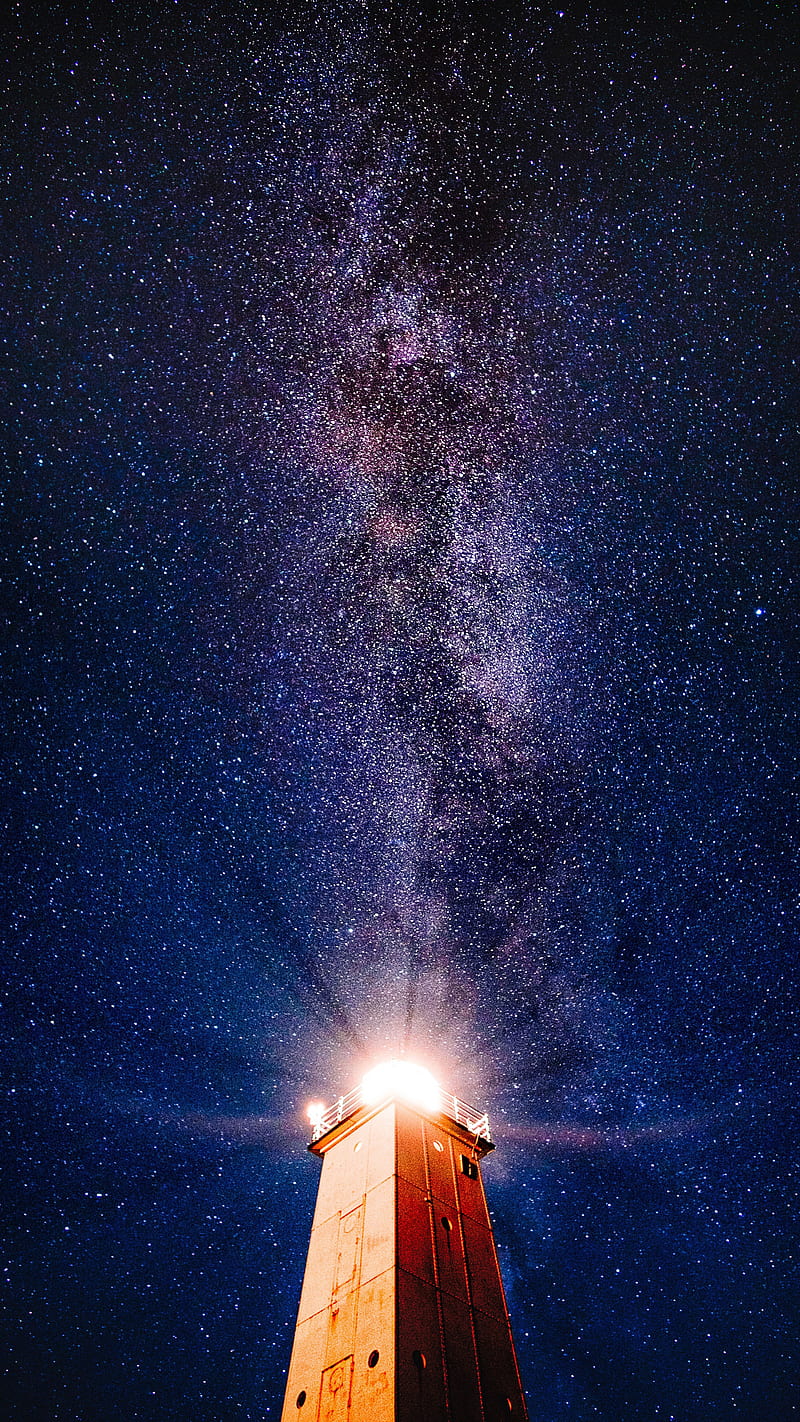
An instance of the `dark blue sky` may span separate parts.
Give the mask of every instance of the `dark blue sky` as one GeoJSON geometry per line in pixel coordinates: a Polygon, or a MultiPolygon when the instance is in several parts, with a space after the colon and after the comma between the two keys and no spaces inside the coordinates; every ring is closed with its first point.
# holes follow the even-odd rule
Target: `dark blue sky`
{"type": "Polygon", "coordinates": [[[220,1422],[278,1418],[319,1167],[305,1152],[305,1103],[348,1090],[372,1061],[405,1050],[490,1113],[499,1149],[484,1169],[532,1421],[776,1422],[794,1415],[796,1279],[787,1261],[793,1222],[795,999],[789,823],[794,669],[796,206],[793,23],[780,4],[677,6],[658,19],[610,6],[195,6],[16,7],[4,31],[7,101],[2,154],[8,398],[5,612],[7,906],[2,1014],[9,1110],[2,1417],[29,1422],[220,1422]]]}

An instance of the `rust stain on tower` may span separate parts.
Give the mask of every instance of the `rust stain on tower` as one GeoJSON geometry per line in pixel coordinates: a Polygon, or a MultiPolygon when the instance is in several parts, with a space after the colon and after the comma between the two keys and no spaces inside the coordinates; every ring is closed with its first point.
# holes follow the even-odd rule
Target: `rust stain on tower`
{"type": "Polygon", "coordinates": [[[388,1063],[367,1076],[359,1089],[313,1116],[314,1136],[310,1148],[323,1162],[281,1422],[482,1422],[527,1417],[479,1163],[493,1147],[487,1117],[440,1091],[426,1071],[406,1063],[388,1063]]]}

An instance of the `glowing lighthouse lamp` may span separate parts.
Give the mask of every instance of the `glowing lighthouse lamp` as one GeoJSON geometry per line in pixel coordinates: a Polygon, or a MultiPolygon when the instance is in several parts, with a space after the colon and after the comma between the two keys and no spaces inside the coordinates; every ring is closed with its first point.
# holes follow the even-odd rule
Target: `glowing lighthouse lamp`
{"type": "Polygon", "coordinates": [[[381,1101],[393,1098],[401,1100],[430,1114],[437,1114],[441,1109],[441,1091],[433,1076],[426,1068],[404,1060],[392,1060],[375,1067],[364,1076],[361,1083],[361,1094],[364,1105],[374,1105],[381,1101]]]}
{"type": "Polygon", "coordinates": [[[427,1068],[395,1059],[370,1069],[357,1088],[328,1107],[317,1101],[307,1108],[312,1128],[311,1151],[322,1159],[322,1169],[281,1422],[468,1422],[527,1417],[479,1165],[493,1147],[487,1115],[443,1091],[427,1068]]]}

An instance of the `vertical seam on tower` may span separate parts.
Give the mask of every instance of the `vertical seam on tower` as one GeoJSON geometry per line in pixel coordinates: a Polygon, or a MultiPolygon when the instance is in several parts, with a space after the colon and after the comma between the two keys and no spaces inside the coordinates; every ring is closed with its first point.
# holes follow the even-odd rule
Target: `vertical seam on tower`
{"type": "Polygon", "coordinates": [[[357,1244],[357,1268],[354,1274],[354,1295],[352,1334],[352,1361],[350,1373],[350,1389],[348,1399],[348,1411],[352,1404],[352,1391],[355,1374],[355,1359],[360,1313],[359,1305],[362,1297],[363,1275],[364,1240],[366,1228],[366,1189],[361,1197],[359,1238],[357,1244]]]}
{"type": "MultiPolygon", "coordinates": [[[[462,1204],[453,1152],[451,1150],[451,1168],[453,1172],[453,1184],[457,1206],[457,1213],[464,1266],[465,1285],[467,1296],[468,1311],[475,1364],[479,1404],[482,1418],[486,1417],[482,1387],[480,1362],[475,1325],[473,1296],[463,1219],[462,1204]]],[[[479,1177],[479,1182],[482,1189],[482,1182],[479,1177]]]]}
{"type": "Polygon", "coordinates": [[[447,1416],[452,1419],[452,1415],[448,1369],[446,1353],[442,1295],[439,1275],[434,1204],[430,1173],[427,1138],[423,1121],[420,1118],[420,1128],[422,1140],[427,1200],[429,1209],[429,1221],[435,1294],[439,1332],[440,1352],[447,1416]]]}

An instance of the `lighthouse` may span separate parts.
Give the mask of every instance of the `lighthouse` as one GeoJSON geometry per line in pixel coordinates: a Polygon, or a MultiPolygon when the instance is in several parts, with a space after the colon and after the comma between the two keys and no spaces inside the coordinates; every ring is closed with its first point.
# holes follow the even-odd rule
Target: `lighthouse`
{"type": "Polygon", "coordinates": [[[428,1071],[405,1060],[374,1067],[355,1090],[329,1107],[312,1107],[312,1152],[323,1160],[281,1422],[504,1422],[527,1417],[479,1163],[494,1148],[487,1115],[442,1091],[428,1071]]]}

